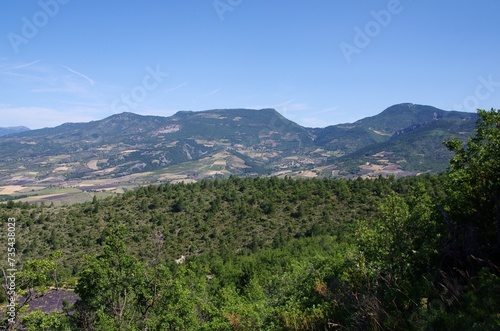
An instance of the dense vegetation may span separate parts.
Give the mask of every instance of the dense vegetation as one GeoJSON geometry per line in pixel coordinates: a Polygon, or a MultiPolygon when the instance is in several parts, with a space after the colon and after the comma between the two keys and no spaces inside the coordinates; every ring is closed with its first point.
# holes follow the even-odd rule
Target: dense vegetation
{"type": "MultiPolygon", "coordinates": [[[[378,144],[366,146],[340,159],[345,166],[350,165],[355,167],[359,166],[361,160],[368,162],[374,162],[373,155],[381,151],[392,151],[388,158],[392,163],[397,164],[401,159],[405,160],[404,165],[404,170],[417,172],[426,169],[431,172],[438,173],[442,171],[443,165],[447,163],[454,154],[449,151],[443,150],[442,140],[447,140],[456,135],[457,132],[472,132],[474,126],[473,121],[466,120],[458,121],[454,118],[448,119],[444,118],[436,121],[431,121],[423,125],[414,125],[393,135],[391,139],[378,144]]],[[[461,140],[467,140],[467,135],[461,135],[461,140]]]]}
{"type": "Polygon", "coordinates": [[[493,330],[500,328],[500,260],[500,112],[480,111],[476,134],[465,146],[455,138],[445,144],[455,153],[448,173],[415,177],[342,180],[321,179],[301,180],[270,178],[231,178],[223,180],[206,180],[191,184],[148,186],[113,198],[65,207],[21,204],[10,201],[0,207],[0,218],[17,218],[17,257],[20,263],[16,277],[21,306],[53,287],[73,288],[81,299],[73,306],[65,305],[63,312],[49,314],[25,311],[17,320],[29,330],[417,330],[425,329],[444,330],[470,329],[493,330]]]}

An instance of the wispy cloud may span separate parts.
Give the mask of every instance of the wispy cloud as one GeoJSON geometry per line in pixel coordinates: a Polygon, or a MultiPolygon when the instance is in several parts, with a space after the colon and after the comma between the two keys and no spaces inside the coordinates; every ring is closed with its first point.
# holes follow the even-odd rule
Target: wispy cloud
{"type": "Polygon", "coordinates": [[[36,64],[40,62],[40,60],[36,60],[29,63],[16,65],[12,67],[8,68],[7,68],[1,71],[7,71],[19,69],[25,68],[36,64]]]}
{"type": "Polygon", "coordinates": [[[27,63],[13,63],[6,60],[0,61],[0,84],[4,83],[5,87],[0,90],[0,99],[7,100],[17,100],[13,102],[21,106],[27,102],[33,103],[37,102],[36,106],[45,107],[54,107],[55,104],[63,102],[76,102],[93,104],[97,103],[102,104],[106,103],[109,106],[111,96],[115,96],[120,93],[124,88],[120,86],[112,85],[97,80],[92,77],[69,66],[58,64],[56,65],[38,60],[27,63]],[[31,97],[26,98],[27,94],[31,97]]]}
{"type": "Polygon", "coordinates": [[[2,125],[23,125],[34,128],[54,126],[67,122],[96,120],[101,118],[109,111],[110,96],[119,93],[121,88],[102,83],[79,71],[65,65],[48,63],[38,60],[22,63],[16,62],[6,59],[0,59],[0,83],[5,87],[0,90],[0,100],[8,101],[8,105],[0,105],[0,113],[9,115],[3,118],[2,125]]]}
{"type": "Polygon", "coordinates": [[[87,76],[67,66],[55,66],[45,63],[40,60],[36,60],[28,63],[6,65],[0,72],[0,80],[6,80],[12,88],[16,88],[18,92],[48,93],[81,93],[88,92],[89,84],[83,84],[82,77],[92,86],[96,83],[87,76]],[[65,71],[60,70],[61,67],[65,69],[65,71]]]}
{"type": "Polygon", "coordinates": [[[207,94],[200,96],[202,97],[206,97],[214,95],[221,91],[221,88],[218,88],[214,90],[209,92],[207,94]]]}
{"type": "Polygon", "coordinates": [[[166,90],[165,93],[169,93],[174,92],[174,91],[179,89],[189,84],[189,82],[185,82],[183,83],[182,83],[172,88],[166,90]]]}
{"type": "Polygon", "coordinates": [[[79,72],[69,67],[62,65],[60,66],[75,74],[83,78],[89,82],[91,86],[95,84],[94,80],[90,78],[86,75],[79,72]]]}

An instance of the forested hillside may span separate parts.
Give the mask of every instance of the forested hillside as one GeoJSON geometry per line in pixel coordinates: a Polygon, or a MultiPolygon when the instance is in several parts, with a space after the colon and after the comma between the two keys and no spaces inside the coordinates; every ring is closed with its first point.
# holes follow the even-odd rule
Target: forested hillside
{"type": "Polygon", "coordinates": [[[113,115],[105,119],[83,123],[68,123],[52,128],[46,128],[0,137],[0,201],[14,200],[24,202],[53,202],[58,205],[90,201],[97,192],[101,197],[123,192],[148,183],[189,182],[234,176],[270,176],[300,178],[353,178],[359,176],[375,178],[380,175],[402,177],[425,173],[439,173],[445,170],[452,155],[441,142],[456,137],[464,141],[473,134],[477,115],[473,113],[440,110],[434,107],[406,103],[392,106],[378,114],[355,122],[320,128],[303,127],[284,117],[275,109],[223,109],[194,112],[180,111],[170,117],[154,116],[143,116],[127,112],[113,115]]]}
{"type": "MultiPolygon", "coordinates": [[[[446,145],[454,153],[449,172],[439,175],[424,175],[416,177],[338,180],[333,179],[247,178],[232,177],[221,180],[204,180],[194,183],[143,187],[112,198],[69,206],[34,205],[10,202],[0,206],[1,218],[16,219],[17,305],[16,325],[31,330],[421,330],[500,329],[500,282],[499,278],[500,218],[500,112],[479,111],[480,118],[475,136],[464,146],[459,139],[450,140],[446,145]],[[74,291],[81,299],[73,305],[65,303],[63,310],[48,314],[28,309],[29,304],[53,289],[74,291]]],[[[7,226],[2,226],[2,237],[7,239],[7,226]]],[[[14,328],[6,315],[3,325],[14,328]]],[[[1,299],[7,304],[10,299],[6,292],[1,299]]]]}

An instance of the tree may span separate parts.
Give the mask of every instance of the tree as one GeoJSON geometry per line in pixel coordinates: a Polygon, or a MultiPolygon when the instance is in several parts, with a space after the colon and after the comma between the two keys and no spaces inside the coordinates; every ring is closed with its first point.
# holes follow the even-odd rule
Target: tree
{"type": "Polygon", "coordinates": [[[88,257],[79,275],[79,281],[75,291],[82,300],[76,304],[80,314],[80,323],[84,326],[90,324],[94,324],[92,320],[103,329],[110,330],[126,330],[133,320],[134,312],[143,272],[143,266],[127,252],[123,240],[124,228],[112,224],[105,232],[104,253],[97,257],[88,257]]]}
{"type": "Polygon", "coordinates": [[[443,214],[445,219],[449,238],[441,251],[441,259],[440,272],[435,292],[439,295],[440,303],[433,311],[436,315],[432,322],[433,326],[439,329],[475,328],[483,330],[499,329],[500,324],[498,298],[500,291],[499,265],[500,261],[500,114],[498,110],[491,109],[490,111],[478,110],[479,117],[475,136],[468,139],[466,144],[455,138],[444,143],[455,155],[450,162],[448,196],[443,214]]]}
{"type": "Polygon", "coordinates": [[[384,199],[379,206],[380,217],[370,222],[359,222],[357,226],[356,237],[358,245],[372,278],[367,287],[368,293],[372,293],[371,302],[378,303],[369,309],[369,314],[377,314],[385,326],[396,329],[409,329],[409,316],[420,308],[420,299],[426,295],[428,283],[424,280],[430,268],[438,236],[437,230],[432,215],[432,203],[430,198],[426,193],[422,184],[415,186],[413,195],[406,200],[393,193],[384,199]]]}
{"type": "MultiPolygon", "coordinates": [[[[14,279],[17,283],[15,287],[17,287],[18,291],[12,294],[12,289],[9,283],[11,280],[11,275],[7,276],[6,270],[2,269],[4,280],[2,287],[9,301],[13,303],[16,302],[16,311],[21,311],[22,308],[27,306],[34,300],[42,296],[47,291],[47,287],[51,285],[50,278],[54,280],[54,285],[57,285],[56,263],[52,260],[59,258],[60,251],[56,251],[50,258],[42,259],[33,259],[26,261],[21,271],[16,274],[14,279]]],[[[18,320],[18,314],[15,314],[13,318],[14,322],[9,324],[9,328],[12,329],[18,320]]]]}
{"type": "Polygon", "coordinates": [[[451,186],[450,193],[452,200],[452,204],[448,210],[458,225],[465,225],[477,229],[480,242],[483,246],[491,247],[495,242],[498,250],[500,246],[500,111],[492,109],[490,111],[478,110],[479,117],[475,136],[470,138],[465,146],[457,137],[444,143],[455,155],[450,162],[450,172],[451,186]]]}
{"type": "Polygon", "coordinates": [[[21,322],[25,330],[30,331],[67,331],[71,330],[70,326],[67,319],[61,314],[56,312],[49,314],[47,314],[41,311],[34,311],[21,318],[21,322]]]}

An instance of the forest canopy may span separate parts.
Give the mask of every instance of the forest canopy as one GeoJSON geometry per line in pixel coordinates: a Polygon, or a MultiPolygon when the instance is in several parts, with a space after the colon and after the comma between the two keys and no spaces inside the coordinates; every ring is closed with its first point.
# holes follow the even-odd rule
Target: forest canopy
{"type": "MultiPolygon", "coordinates": [[[[423,329],[446,330],[468,329],[493,330],[500,328],[500,112],[479,110],[476,134],[465,144],[456,138],[444,143],[455,154],[446,173],[402,178],[386,177],[347,180],[262,177],[206,180],[190,184],[167,184],[143,187],[116,197],[76,205],[59,207],[10,202],[0,206],[1,219],[15,218],[17,229],[16,250],[19,262],[17,277],[18,316],[15,324],[9,323],[7,315],[1,324],[12,330],[22,325],[28,330],[419,330],[423,329]],[[54,289],[76,293],[79,299],[74,305],[66,303],[63,310],[47,313],[30,309],[30,304],[54,289]]],[[[7,305],[10,299],[7,290],[0,299],[7,305]]],[[[7,229],[3,226],[2,235],[5,239],[7,229]]]]}

